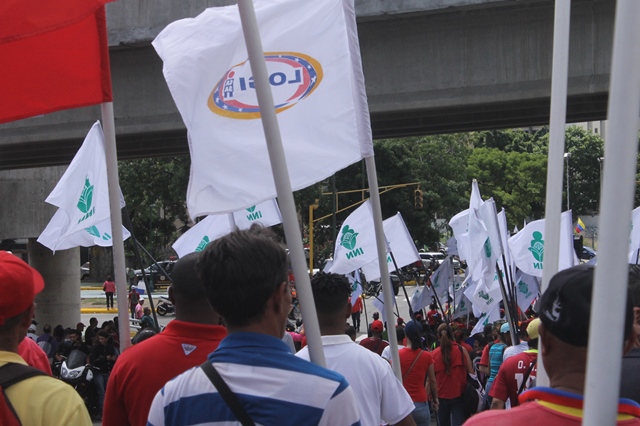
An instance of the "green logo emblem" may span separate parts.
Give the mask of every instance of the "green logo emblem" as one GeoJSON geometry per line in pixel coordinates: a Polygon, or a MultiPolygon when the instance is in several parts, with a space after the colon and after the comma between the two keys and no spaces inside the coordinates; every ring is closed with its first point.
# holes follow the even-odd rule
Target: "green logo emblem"
{"type": "Polygon", "coordinates": [[[486,257],[489,258],[491,257],[492,253],[492,249],[491,245],[490,240],[491,239],[487,238],[484,244],[484,248],[486,257]]]}
{"type": "Polygon", "coordinates": [[[489,320],[488,312],[483,315],[486,316],[483,322],[483,326],[486,326],[488,324],[489,320]]]}
{"type": "Polygon", "coordinates": [[[519,291],[520,292],[526,295],[529,291],[528,286],[525,282],[521,281],[518,283],[518,287],[519,291]]]}
{"type": "Polygon", "coordinates": [[[252,212],[255,210],[256,206],[254,206],[256,205],[252,206],[248,208],[246,208],[247,211],[251,213],[252,212]]]}
{"type": "Polygon", "coordinates": [[[359,234],[352,229],[351,230],[347,224],[342,228],[342,232],[340,244],[344,247],[349,250],[353,250],[356,245],[356,238],[359,234]]]}
{"type": "Polygon", "coordinates": [[[195,251],[195,252],[199,252],[203,251],[205,247],[209,244],[210,241],[208,236],[205,235],[202,240],[197,247],[195,251]]]}
{"type": "Polygon", "coordinates": [[[483,290],[481,290],[478,294],[479,297],[487,301],[489,300],[489,295],[483,290]]]}
{"type": "Polygon", "coordinates": [[[89,234],[95,237],[100,238],[106,241],[110,240],[112,237],[109,233],[105,233],[102,235],[96,226],[91,226],[93,227],[85,228],[85,229],[89,234]]]}
{"type": "Polygon", "coordinates": [[[351,291],[354,292],[355,292],[360,284],[356,279],[352,284],[351,287],[351,291]]]}
{"type": "Polygon", "coordinates": [[[466,309],[466,305],[464,300],[462,300],[459,306],[459,311],[464,311],[466,309]]]}
{"type": "Polygon", "coordinates": [[[95,207],[92,206],[92,202],[94,186],[90,182],[88,178],[86,178],[83,190],[76,207],[85,215],[76,223],[79,223],[87,219],[93,215],[95,211],[95,207]]]}
{"type": "Polygon", "coordinates": [[[531,240],[531,246],[528,250],[532,253],[533,257],[539,262],[543,262],[544,254],[544,240],[542,240],[542,233],[537,231],[532,233],[533,240],[531,240]]]}

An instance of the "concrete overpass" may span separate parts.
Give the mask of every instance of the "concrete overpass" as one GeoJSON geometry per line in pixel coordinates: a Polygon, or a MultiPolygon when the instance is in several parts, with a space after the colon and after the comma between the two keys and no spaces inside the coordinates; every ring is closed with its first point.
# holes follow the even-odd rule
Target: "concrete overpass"
{"type": "MultiPolygon", "coordinates": [[[[358,27],[374,137],[380,138],[486,129],[548,124],[553,30],[553,0],[356,0],[358,27]]],[[[209,6],[231,4],[229,0],[131,0],[112,3],[107,6],[119,158],[188,154],[186,131],[162,76],[161,62],[149,43],[167,24],[180,18],[194,16],[209,6]]],[[[574,0],[572,9],[569,80],[568,122],[605,119],[615,2],[608,0],[574,0]]],[[[98,107],[92,107],[56,113],[0,126],[0,170],[68,164],[92,123],[101,116],[98,107]]]]}

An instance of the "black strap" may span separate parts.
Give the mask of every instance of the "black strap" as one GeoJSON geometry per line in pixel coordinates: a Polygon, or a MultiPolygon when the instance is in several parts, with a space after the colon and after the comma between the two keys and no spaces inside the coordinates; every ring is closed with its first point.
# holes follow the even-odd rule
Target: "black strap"
{"type": "Polygon", "coordinates": [[[251,418],[244,409],[235,395],[230,389],[224,380],[219,374],[213,365],[208,360],[199,366],[204,372],[227,404],[233,413],[243,426],[255,426],[255,424],[251,418]]]}
{"type": "Polygon", "coordinates": [[[421,348],[418,354],[409,368],[405,373],[403,376],[403,381],[412,369],[418,360],[420,356],[423,351],[421,348]]]}
{"type": "Polygon", "coordinates": [[[517,395],[520,395],[523,391],[523,390],[526,385],[528,379],[533,369],[537,363],[537,357],[531,364],[526,373],[523,377],[523,380],[521,384],[517,393],[517,395]]]}
{"type": "Polygon", "coordinates": [[[23,364],[10,362],[1,367],[0,368],[0,386],[5,389],[23,380],[40,375],[47,375],[43,371],[23,364]]]}

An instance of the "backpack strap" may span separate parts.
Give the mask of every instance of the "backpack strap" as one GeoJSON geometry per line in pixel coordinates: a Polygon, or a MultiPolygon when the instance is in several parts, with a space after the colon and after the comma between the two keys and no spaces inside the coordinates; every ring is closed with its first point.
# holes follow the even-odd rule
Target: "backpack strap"
{"type": "Polygon", "coordinates": [[[405,373],[403,376],[403,381],[412,369],[420,357],[423,351],[424,350],[420,349],[418,354],[409,368],[405,373]]]}
{"type": "Polygon", "coordinates": [[[0,367],[0,388],[1,396],[6,403],[6,405],[17,422],[21,424],[18,416],[15,410],[5,392],[7,388],[15,384],[32,377],[42,375],[48,375],[40,370],[23,364],[10,362],[0,367]]]}
{"type": "Polygon", "coordinates": [[[525,375],[523,376],[523,380],[518,390],[517,395],[520,395],[523,391],[529,377],[533,369],[537,363],[537,357],[531,364],[528,369],[525,375]]]}
{"type": "Polygon", "coordinates": [[[219,374],[208,358],[200,367],[204,372],[212,383],[220,395],[227,404],[242,426],[255,426],[255,424],[242,405],[234,393],[230,389],[224,380],[219,374]]]}

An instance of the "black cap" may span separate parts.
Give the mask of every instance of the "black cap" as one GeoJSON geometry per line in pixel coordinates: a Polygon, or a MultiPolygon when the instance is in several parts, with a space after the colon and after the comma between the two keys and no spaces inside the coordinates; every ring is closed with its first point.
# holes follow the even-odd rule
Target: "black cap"
{"type": "MultiPolygon", "coordinates": [[[[559,272],[553,276],[547,289],[541,297],[539,309],[539,316],[546,330],[550,332],[560,340],[573,346],[584,347],[588,346],[588,339],[591,311],[590,313],[595,269],[593,265],[582,264],[559,272]]],[[[633,321],[633,311],[631,302],[629,297],[627,297],[624,335],[626,340],[631,334],[633,321]]]]}

